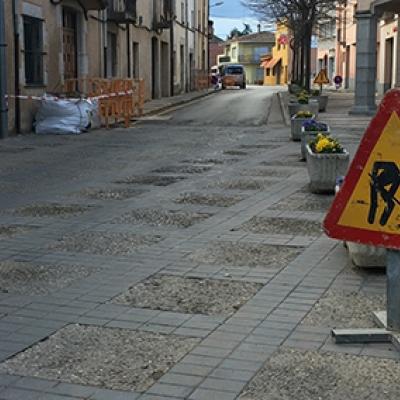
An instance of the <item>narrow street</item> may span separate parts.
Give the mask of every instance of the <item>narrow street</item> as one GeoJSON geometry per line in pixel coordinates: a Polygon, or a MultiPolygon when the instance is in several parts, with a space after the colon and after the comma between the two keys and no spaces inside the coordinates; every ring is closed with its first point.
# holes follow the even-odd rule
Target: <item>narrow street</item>
{"type": "MultiPolygon", "coordinates": [[[[0,142],[0,400],[23,399],[157,400],[166,399],[215,400],[323,400],[399,399],[400,393],[398,355],[391,345],[335,345],[330,338],[331,327],[363,327],[372,324],[368,313],[384,305],[385,274],[381,271],[361,271],[350,265],[343,244],[325,237],[320,224],[334,196],[310,194],[305,163],[300,161],[300,143],[290,142],[274,87],[249,86],[248,90],[226,90],[137,122],[129,129],[119,128],[95,131],[77,136],[20,136],[0,142]]],[[[353,155],[362,129],[341,131],[343,142],[353,155]]]]}

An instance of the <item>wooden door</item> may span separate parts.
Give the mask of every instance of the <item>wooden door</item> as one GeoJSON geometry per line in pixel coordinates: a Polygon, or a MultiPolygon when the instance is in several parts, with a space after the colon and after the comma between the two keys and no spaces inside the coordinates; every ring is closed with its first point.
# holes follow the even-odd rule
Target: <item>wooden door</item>
{"type": "Polygon", "coordinates": [[[73,10],[64,7],[63,12],[63,50],[64,72],[64,79],[70,79],[77,78],[77,13],[73,10]]]}

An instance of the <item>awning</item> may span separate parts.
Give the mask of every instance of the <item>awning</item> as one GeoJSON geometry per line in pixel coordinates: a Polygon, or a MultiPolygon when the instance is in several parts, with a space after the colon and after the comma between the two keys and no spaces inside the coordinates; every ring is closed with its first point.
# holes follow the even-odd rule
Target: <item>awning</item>
{"type": "Polygon", "coordinates": [[[265,61],[261,63],[261,67],[265,68],[269,68],[271,69],[275,67],[281,60],[281,58],[277,58],[273,59],[270,60],[266,61],[265,61]]]}

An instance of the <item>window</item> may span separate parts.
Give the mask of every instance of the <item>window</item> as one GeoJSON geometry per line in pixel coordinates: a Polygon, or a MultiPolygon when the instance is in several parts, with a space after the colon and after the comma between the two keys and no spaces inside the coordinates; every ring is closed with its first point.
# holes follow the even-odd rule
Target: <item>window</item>
{"type": "Polygon", "coordinates": [[[266,68],[266,76],[270,76],[270,68],[266,68]]]}
{"type": "Polygon", "coordinates": [[[43,85],[43,39],[42,41],[43,24],[42,20],[30,17],[24,17],[24,43],[25,65],[25,80],[26,84],[37,85],[43,85]]]}

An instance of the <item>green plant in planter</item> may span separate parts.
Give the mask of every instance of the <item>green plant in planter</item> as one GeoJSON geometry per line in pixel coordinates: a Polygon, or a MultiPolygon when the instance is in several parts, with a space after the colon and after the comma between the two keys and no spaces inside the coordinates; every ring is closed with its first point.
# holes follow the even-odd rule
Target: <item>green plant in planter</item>
{"type": "Polygon", "coordinates": [[[319,133],[314,140],[309,143],[310,148],[313,153],[320,154],[341,154],[345,152],[343,147],[341,145],[338,140],[326,135],[319,133]]]}
{"type": "Polygon", "coordinates": [[[312,90],[311,94],[313,97],[317,97],[320,96],[321,92],[320,90],[312,90]]]}
{"type": "Polygon", "coordinates": [[[312,112],[308,111],[299,111],[295,114],[295,118],[298,119],[303,118],[301,119],[308,118],[312,118],[313,116],[312,112]]]}
{"type": "Polygon", "coordinates": [[[298,103],[303,104],[307,104],[309,103],[309,99],[310,97],[308,92],[304,90],[300,92],[297,97],[298,103]]]}

